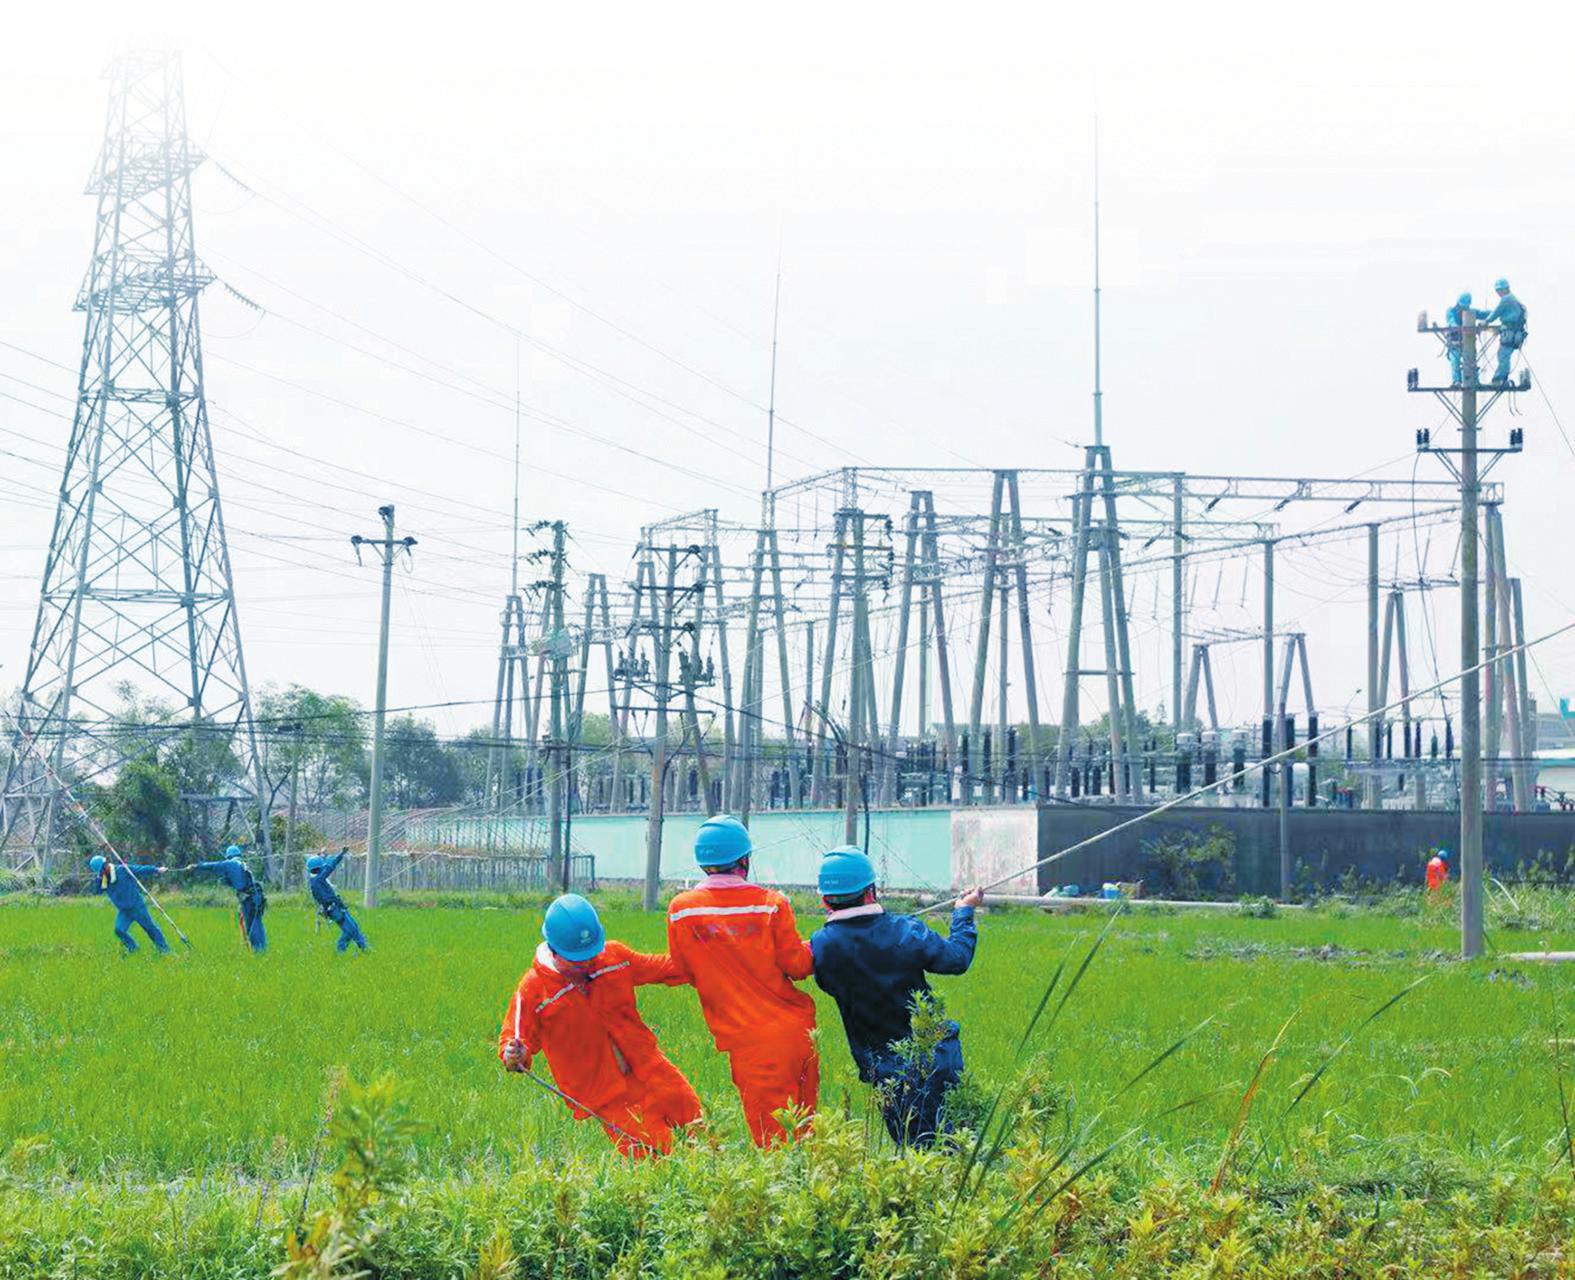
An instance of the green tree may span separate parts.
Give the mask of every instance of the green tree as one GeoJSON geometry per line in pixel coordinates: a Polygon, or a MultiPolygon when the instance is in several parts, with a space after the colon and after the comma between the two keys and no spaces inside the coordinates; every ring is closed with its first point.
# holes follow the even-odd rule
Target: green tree
{"type": "Polygon", "coordinates": [[[128,859],[139,852],[162,855],[182,841],[181,822],[183,811],[178,780],[172,771],[150,753],[126,762],[120,769],[114,782],[98,794],[98,815],[106,835],[128,859]]]}
{"type": "Polygon", "coordinates": [[[319,810],[357,800],[364,794],[364,779],[367,772],[367,718],[357,701],[346,696],[322,693],[294,683],[286,688],[263,686],[257,699],[259,740],[265,753],[266,769],[276,800],[287,792],[292,770],[298,770],[298,805],[307,810],[319,810]]]}
{"type": "Polygon", "coordinates": [[[465,792],[465,782],[458,751],[440,742],[433,724],[403,714],[389,720],[385,730],[383,777],[387,799],[394,805],[404,808],[440,807],[462,802],[465,792]]]}

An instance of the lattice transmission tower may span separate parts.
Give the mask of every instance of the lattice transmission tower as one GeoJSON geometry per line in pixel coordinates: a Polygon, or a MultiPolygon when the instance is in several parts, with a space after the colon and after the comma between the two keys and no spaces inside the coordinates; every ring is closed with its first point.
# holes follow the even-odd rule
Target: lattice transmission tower
{"type": "MultiPolygon", "coordinates": [[[[267,792],[254,727],[204,390],[198,298],[214,277],[196,255],[190,177],[205,156],[187,138],[181,65],[174,54],[121,56],[106,73],[112,85],[103,147],[86,191],[98,200],[93,254],[74,307],[86,314],[78,393],[0,813],[0,842],[31,842],[47,875],[60,781],[113,770],[120,757],[114,718],[124,684],[177,706],[168,729],[207,765],[193,771],[199,793],[182,797],[189,803],[227,802],[227,827],[243,811],[249,826],[267,792]]],[[[257,821],[263,849],[269,851],[268,824],[257,821]]]]}

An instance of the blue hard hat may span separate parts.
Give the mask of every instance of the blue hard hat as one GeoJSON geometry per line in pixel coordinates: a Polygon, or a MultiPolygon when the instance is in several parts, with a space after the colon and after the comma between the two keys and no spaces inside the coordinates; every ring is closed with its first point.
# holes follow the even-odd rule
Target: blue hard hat
{"type": "Polygon", "coordinates": [[[106,865],[106,861],[104,857],[100,855],[94,855],[89,860],[90,869],[96,874],[101,873],[106,865]]]}
{"type": "Polygon", "coordinates": [[[1507,279],[1501,277],[1495,281],[1494,285],[1495,291],[1508,291],[1510,287],[1507,279]]]}
{"type": "Polygon", "coordinates": [[[306,860],[306,867],[309,872],[315,873],[321,869],[325,864],[325,859],[319,855],[311,855],[306,860]]]}
{"type": "Polygon", "coordinates": [[[1457,299],[1457,305],[1461,307],[1471,307],[1474,298],[1470,292],[1462,292],[1457,299]]]}
{"type": "Polygon", "coordinates": [[[1445,848],[1439,848],[1437,855],[1441,860],[1448,862],[1451,858],[1449,850],[1445,848]]]}
{"type": "Polygon", "coordinates": [[[833,849],[824,855],[818,875],[817,884],[819,893],[824,897],[842,897],[858,894],[876,883],[876,873],[870,860],[858,847],[849,845],[833,849]]]}
{"type": "Polygon", "coordinates": [[[576,962],[592,959],[604,949],[606,936],[594,906],[580,895],[571,893],[559,897],[547,908],[542,931],[543,937],[550,949],[565,960],[576,962]]]}
{"type": "Polygon", "coordinates": [[[728,815],[717,815],[702,824],[696,836],[694,851],[696,862],[703,867],[731,866],[752,853],[753,847],[748,830],[738,819],[728,815]]]}
{"type": "Polygon", "coordinates": [[[226,849],[226,858],[240,858],[242,851],[238,845],[232,844],[226,849]]]}

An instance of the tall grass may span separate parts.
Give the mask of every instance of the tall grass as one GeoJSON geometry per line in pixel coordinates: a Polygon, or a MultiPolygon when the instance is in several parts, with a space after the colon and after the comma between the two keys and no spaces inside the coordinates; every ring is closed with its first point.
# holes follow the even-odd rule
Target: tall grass
{"type": "MultiPolygon", "coordinates": [[[[974,970],[936,983],[961,1025],[969,1072],[996,1112],[970,1135],[970,1152],[951,1164],[945,1204],[1010,1155],[1026,1105],[1057,1126],[1055,1149],[1076,1138],[1066,1171],[1138,1122],[1142,1139],[1123,1168],[1190,1166],[1206,1181],[1216,1170],[1247,1075],[1292,1009],[1303,1010],[1278,1047],[1280,1066],[1259,1094],[1281,1121],[1257,1159],[1278,1177],[1314,1148],[1332,1178],[1369,1180],[1417,1159],[1481,1170],[1536,1166],[1568,1152],[1561,1100],[1548,1078],[1549,999],[1568,1000],[1575,977],[1563,967],[1447,966],[1437,958],[1454,942],[1453,922],[1421,915],[1312,911],[1271,918],[1097,917],[985,914],[974,970]],[[1364,1026],[1369,1013],[1428,973],[1436,975],[1364,1026]]],[[[29,1134],[44,1138],[32,1166],[57,1179],[243,1179],[301,1185],[322,1123],[325,1080],[340,1066],[361,1079],[394,1073],[415,1112],[436,1122],[417,1142],[423,1168],[434,1174],[526,1169],[550,1154],[600,1159],[607,1142],[593,1125],[576,1125],[551,1097],[528,1094],[497,1067],[494,1041],[507,999],[540,934],[536,910],[402,906],[363,914],[375,951],[339,957],[301,899],[278,898],[268,916],[271,950],[258,958],[242,952],[227,905],[199,906],[177,893],[168,904],[196,944],[190,956],[120,955],[102,902],[9,903],[0,917],[0,1151],[29,1134]]],[[[669,1054],[697,1086],[719,1144],[743,1144],[743,1128],[725,1060],[714,1052],[690,990],[645,990],[640,1003],[669,1054]]],[[[818,996],[825,1100],[867,1098],[847,1054],[835,1006],[818,996]]],[[[663,920],[615,909],[607,913],[610,934],[650,950],[663,948],[663,920]]],[[[1538,945],[1502,934],[1501,947],[1538,945]]]]}

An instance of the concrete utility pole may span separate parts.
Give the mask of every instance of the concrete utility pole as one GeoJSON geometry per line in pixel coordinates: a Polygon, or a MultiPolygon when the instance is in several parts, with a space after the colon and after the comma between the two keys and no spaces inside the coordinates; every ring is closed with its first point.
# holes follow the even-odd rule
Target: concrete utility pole
{"type": "Polygon", "coordinates": [[[1381,792],[1381,779],[1378,767],[1381,753],[1382,717],[1375,714],[1382,705],[1380,684],[1379,629],[1380,590],[1379,583],[1379,525],[1368,524],[1368,576],[1367,587],[1368,609],[1367,644],[1367,690],[1369,757],[1369,771],[1364,784],[1364,806],[1370,809],[1378,808],[1381,792]]]}
{"type": "MultiPolygon", "coordinates": [[[[293,726],[293,734],[295,741],[294,757],[291,768],[284,854],[287,860],[294,850],[294,841],[297,819],[298,785],[303,746],[304,721],[296,720],[293,726]]],[[[281,875],[281,880],[289,874],[287,868],[281,875]]]]}
{"type": "Polygon", "coordinates": [[[567,893],[571,887],[571,852],[564,837],[566,800],[565,794],[571,758],[565,739],[564,711],[568,697],[567,653],[570,641],[565,628],[564,583],[566,525],[559,521],[553,523],[552,576],[544,585],[549,592],[550,629],[547,641],[551,675],[549,714],[549,743],[545,758],[548,772],[549,865],[558,873],[562,892],[567,893]]]}
{"type": "MultiPolygon", "coordinates": [[[[665,559],[664,582],[658,593],[653,561],[645,571],[652,597],[651,618],[645,625],[652,635],[656,659],[653,673],[642,671],[640,681],[655,697],[655,730],[653,743],[643,906],[647,910],[657,910],[660,892],[661,858],[668,764],[668,708],[673,688],[671,680],[672,640],[677,592],[676,583],[680,554],[688,555],[698,548],[685,549],[672,545],[661,549],[665,559]]],[[[649,557],[653,549],[647,544],[642,553],[649,557]]]]}
{"type": "MultiPolygon", "coordinates": [[[[1266,755],[1273,753],[1274,743],[1273,722],[1274,712],[1274,542],[1266,539],[1263,544],[1263,572],[1264,592],[1263,615],[1263,722],[1264,734],[1263,747],[1266,755]]],[[[1263,769],[1262,774],[1262,807],[1269,807],[1272,797],[1273,769],[1263,769]]]]}
{"type": "Polygon", "coordinates": [[[1520,452],[1523,437],[1520,428],[1511,429],[1508,448],[1480,449],[1478,439],[1479,420],[1503,394],[1530,389],[1529,373],[1523,373],[1519,384],[1499,383],[1483,386],[1478,367],[1478,333],[1491,332],[1493,327],[1475,323],[1470,312],[1463,313],[1461,326],[1430,326],[1424,313],[1418,331],[1435,333],[1447,344],[1459,342],[1461,377],[1457,386],[1435,387],[1421,385],[1418,370],[1408,371],[1408,391],[1434,394],[1447,408],[1461,427],[1461,447],[1457,450],[1432,446],[1430,430],[1417,431],[1417,451],[1437,454],[1457,477],[1460,487],[1461,700],[1460,776],[1461,954],[1466,960],[1479,956],[1483,948],[1483,892],[1484,864],[1482,842],[1483,780],[1480,673],[1475,669],[1481,660],[1479,577],[1479,513],[1482,473],[1478,456],[1487,453],[1489,470],[1504,453],[1520,452]],[[1487,404],[1479,406],[1478,392],[1488,391],[1487,404]],[[1458,454],[1458,467],[1450,458],[1458,454]]]}
{"type": "Polygon", "coordinates": [[[1467,672],[1461,684],[1461,956],[1467,960],[1480,955],[1483,945],[1482,760],[1480,730],[1480,675],[1475,669],[1480,657],[1478,577],[1478,413],[1475,372],[1477,367],[1476,329],[1468,324],[1461,334],[1464,386],[1461,394],[1460,419],[1462,434],[1460,462],[1461,504],[1460,581],[1461,603],[1460,667],[1467,672]]]}
{"type": "Polygon", "coordinates": [[[852,646],[853,654],[850,711],[845,748],[846,757],[844,843],[850,846],[858,842],[858,817],[863,784],[862,749],[864,721],[865,667],[867,660],[867,604],[865,590],[865,512],[851,512],[855,587],[852,646]]]}
{"type": "Polygon", "coordinates": [[[369,804],[368,850],[363,902],[366,907],[377,907],[382,847],[382,806],[383,741],[385,729],[392,572],[395,556],[401,548],[408,554],[417,543],[414,537],[395,539],[395,506],[388,504],[377,509],[384,522],[383,538],[352,537],[351,542],[358,554],[362,545],[377,548],[383,566],[379,646],[369,804]]]}

